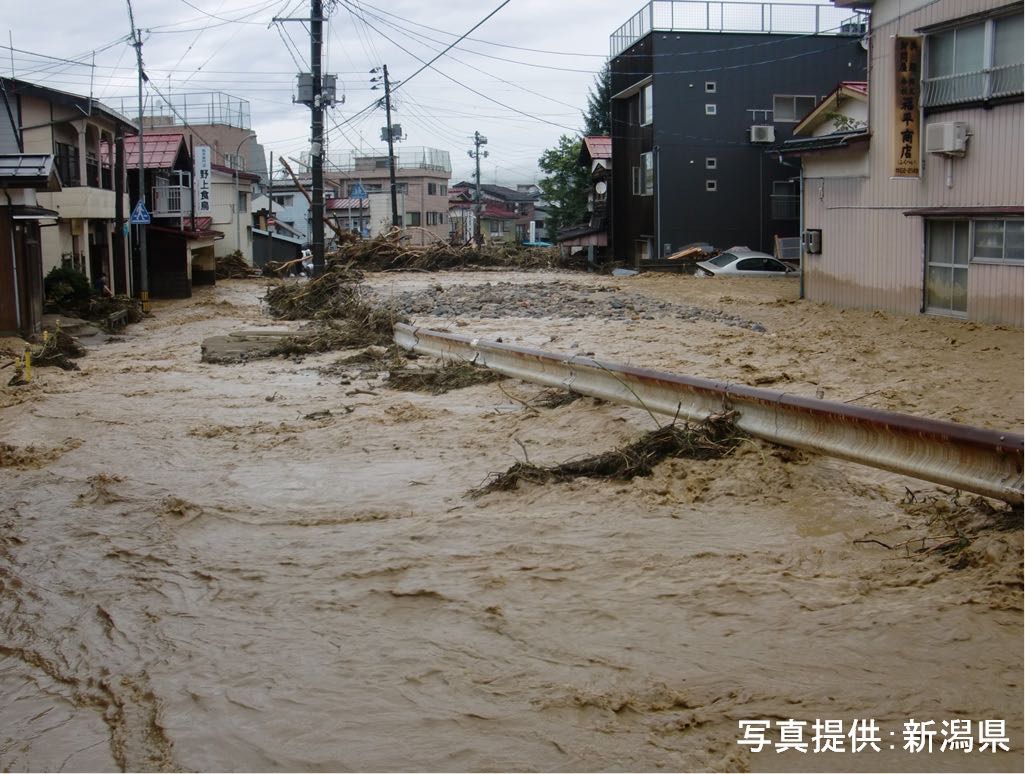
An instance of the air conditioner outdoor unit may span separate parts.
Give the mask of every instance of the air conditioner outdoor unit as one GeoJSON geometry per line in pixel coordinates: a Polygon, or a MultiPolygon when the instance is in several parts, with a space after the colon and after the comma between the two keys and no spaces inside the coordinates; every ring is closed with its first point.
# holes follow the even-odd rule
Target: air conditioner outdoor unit
{"type": "Polygon", "coordinates": [[[750,127],[750,142],[755,143],[771,143],[775,141],[774,127],[770,125],[754,125],[750,127]]]}
{"type": "Polygon", "coordinates": [[[926,135],[925,139],[926,151],[930,153],[948,155],[965,155],[969,131],[968,124],[961,122],[946,122],[926,125],[926,135]]]}

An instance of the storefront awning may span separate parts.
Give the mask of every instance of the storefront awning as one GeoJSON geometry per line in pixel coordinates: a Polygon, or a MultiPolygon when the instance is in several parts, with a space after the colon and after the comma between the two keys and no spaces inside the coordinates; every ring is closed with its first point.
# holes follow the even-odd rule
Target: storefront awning
{"type": "Polygon", "coordinates": [[[15,205],[11,207],[11,217],[15,220],[42,220],[59,219],[60,215],[57,211],[51,210],[43,207],[24,205],[15,205]]]}

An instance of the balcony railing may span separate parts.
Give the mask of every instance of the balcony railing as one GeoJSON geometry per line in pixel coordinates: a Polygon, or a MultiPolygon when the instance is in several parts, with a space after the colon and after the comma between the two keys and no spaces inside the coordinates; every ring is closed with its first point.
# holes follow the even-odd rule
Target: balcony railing
{"type": "Polygon", "coordinates": [[[155,217],[180,216],[191,213],[189,199],[191,189],[186,186],[178,185],[158,185],[153,187],[152,192],[150,214],[155,217]]]}
{"type": "Polygon", "coordinates": [[[795,195],[771,195],[771,218],[777,220],[797,220],[799,217],[799,196],[795,195]]]}
{"type": "Polygon", "coordinates": [[[989,69],[932,78],[923,79],[922,103],[924,107],[969,103],[1019,95],[1023,95],[1023,64],[1014,64],[989,69]]]}
{"type": "Polygon", "coordinates": [[[819,5],[787,3],[727,2],[697,0],[654,0],[643,7],[610,36],[610,57],[616,57],[651,32],[666,32],[689,31],[754,33],[862,35],[867,31],[864,16],[851,16],[851,11],[828,4],[819,5]]]}

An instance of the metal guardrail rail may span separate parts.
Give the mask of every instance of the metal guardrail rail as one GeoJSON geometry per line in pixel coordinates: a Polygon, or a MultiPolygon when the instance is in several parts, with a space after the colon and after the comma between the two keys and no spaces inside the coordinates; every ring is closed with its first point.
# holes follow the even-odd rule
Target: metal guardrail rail
{"type": "Polygon", "coordinates": [[[790,394],[565,355],[399,324],[395,325],[394,341],[403,348],[449,360],[471,361],[505,375],[645,409],[653,413],[699,421],[727,409],[738,412],[737,427],[752,435],[776,443],[824,454],[1016,504],[1023,502],[1023,436],[848,404],[803,397],[790,394]]]}

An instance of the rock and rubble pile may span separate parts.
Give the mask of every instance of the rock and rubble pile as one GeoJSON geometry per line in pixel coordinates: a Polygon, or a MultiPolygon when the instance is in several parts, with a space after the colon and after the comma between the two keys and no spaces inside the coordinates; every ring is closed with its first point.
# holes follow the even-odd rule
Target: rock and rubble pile
{"type": "Polygon", "coordinates": [[[657,318],[674,317],[684,320],[704,320],[764,332],[762,325],[720,310],[664,302],[603,286],[583,286],[568,282],[520,283],[503,282],[474,285],[435,286],[425,290],[401,292],[388,297],[388,304],[399,314],[412,316],[497,318],[508,317],[535,318],[551,317],[572,318],[600,317],[604,319],[633,319],[652,320],[657,318]]]}

